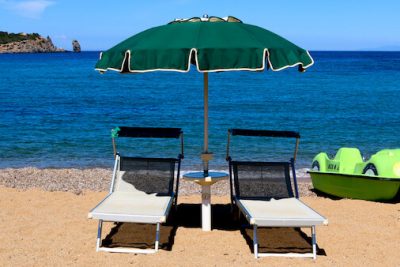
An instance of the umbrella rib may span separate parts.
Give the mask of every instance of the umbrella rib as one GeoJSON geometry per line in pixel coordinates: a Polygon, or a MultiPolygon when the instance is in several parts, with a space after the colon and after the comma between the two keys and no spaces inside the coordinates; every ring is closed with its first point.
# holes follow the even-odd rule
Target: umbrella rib
{"type": "MultiPolygon", "coordinates": [[[[280,68],[274,68],[274,67],[270,59],[270,53],[269,48],[265,47],[263,43],[251,32],[242,25],[240,25],[240,28],[249,34],[253,39],[253,40],[258,42],[261,46],[262,47],[264,47],[263,60],[263,66],[261,70],[265,70],[265,62],[267,59],[269,66],[270,66],[272,71],[279,71],[287,68],[292,67],[299,65],[302,65],[302,68],[305,69],[313,65],[314,61],[310,54],[309,54],[308,50],[305,50],[311,60],[311,63],[305,66],[304,66],[303,62],[299,61],[295,63],[290,65],[286,65],[280,68]],[[267,53],[267,58],[266,56],[267,53]]],[[[274,35],[278,38],[280,38],[288,42],[297,47],[299,47],[288,40],[272,32],[269,32],[274,35]]]]}

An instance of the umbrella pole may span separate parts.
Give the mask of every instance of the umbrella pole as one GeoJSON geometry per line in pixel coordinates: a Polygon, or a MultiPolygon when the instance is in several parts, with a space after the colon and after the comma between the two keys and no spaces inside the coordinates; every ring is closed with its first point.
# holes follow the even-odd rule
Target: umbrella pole
{"type": "Polygon", "coordinates": [[[206,72],[205,71],[203,75],[204,79],[204,146],[203,153],[202,157],[203,163],[204,176],[208,176],[208,172],[209,168],[208,163],[209,159],[208,150],[208,73],[206,72]]]}

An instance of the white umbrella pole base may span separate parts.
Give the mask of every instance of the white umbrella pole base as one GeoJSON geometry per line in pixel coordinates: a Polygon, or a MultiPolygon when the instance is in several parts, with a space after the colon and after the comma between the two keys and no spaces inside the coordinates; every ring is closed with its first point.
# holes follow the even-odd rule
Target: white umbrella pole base
{"type": "Polygon", "coordinates": [[[201,200],[202,204],[201,213],[201,223],[203,231],[211,231],[211,185],[221,180],[228,178],[228,173],[222,172],[209,172],[207,177],[204,176],[204,172],[203,171],[199,172],[192,172],[183,174],[183,179],[194,182],[201,186],[201,200]]]}
{"type": "Polygon", "coordinates": [[[202,230],[205,231],[211,231],[211,185],[202,185],[202,230]]]}

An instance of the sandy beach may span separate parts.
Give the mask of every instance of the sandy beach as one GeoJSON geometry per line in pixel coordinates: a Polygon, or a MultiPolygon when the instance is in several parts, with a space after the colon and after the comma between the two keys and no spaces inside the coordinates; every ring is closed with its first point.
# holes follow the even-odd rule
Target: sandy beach
{"type": "Polygon", "coordinates": [[[27,0],[0,0],[0,241],[0,266],[228,266],[325,266],[400,267],[400,189],[400,149],[399,140],[400,122],[400,29],[400,1],[388,1],[378,5],[377,1],[293,1],[284,4],[278,1],[239,2],[223,1],[79,1],[27,0]],[[347,198],[382,199],[378,202],[347,198]]]}
{"type": "MultiPolygon", "coordinates": [[[[101,265],[176,266],[222,266],[235,265],[310,266],[398,266],[398,256],[400,229],[400,203],[382,203],[344,199],[336,200],[316,195],[312,192],[301,199],[306,203],[329,219],[329,226],[317,227],[318,260],[304,259],[264,258],[254,259],[251,249],[251,230],[241,227],[242,222],[234,221],[229,212],[228,197],[219,192],[213,196],[213,232],[202,232],[200,226],[200,195],[184,191],[179,200],[178,211],[172,212],[168,221],[161,229],[161,250],[156,255],[139,255],[95,252],[97,221],[87,219],[87,214],[107,193],[99,186],[98,193],[93,190],[57,190],[28,186],[22,187],[19,183],[6,187],[5,177],[9,177],[12,169],[1,170],[0,205],[0,225],[1,229],[0,262],[7,266],[101,265]]],[[[112,246],[121,246],[151,247],[154,239],[154,226],[137,224],[117,224],[107,223],[102,231],[105,244],[112,246]]],[[[309,229],[296,230],[295,229],[260,229],[260,249],[270,251],[285,251],[285,248],[292,247],[292,251],[304,252],[309,250],[309,229]]],[[[35,177],[50,177],[53,172],[69,173],[70,180],[75,181],[86,176],[89,180],[91,176],[84,172],[98,175],[103,170],[44,170],[28,168],[14,170],[18,175],[26,174],[35,185],[35,177]]]]}

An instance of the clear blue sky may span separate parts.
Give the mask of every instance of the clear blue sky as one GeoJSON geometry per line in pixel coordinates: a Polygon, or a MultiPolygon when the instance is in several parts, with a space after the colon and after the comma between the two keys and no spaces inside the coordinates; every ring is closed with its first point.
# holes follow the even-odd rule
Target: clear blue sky
{"type": "Polygon", "coordinates": [[[37,32],[45,36],[50,35],[56,45],[71,50],[71,39],[79,39],[83,50],[102,50],[107,49],[126,38],[147,28],[164,24],[176,18],[188,18],[205,14],[223,17],[229,15],[235,16],[247,23],[257,25],[268,29],[290,40],[306,49],[317,50],[400,50],[400,0],[337,0],[333,1],[315,0],[248,1],[175,0],[167,1],[155,0],[127,1],[129,0],[111,1],[99,0],[95,1],[83,0],[0,0],[0,30],[12,32],[37,32]]]}

